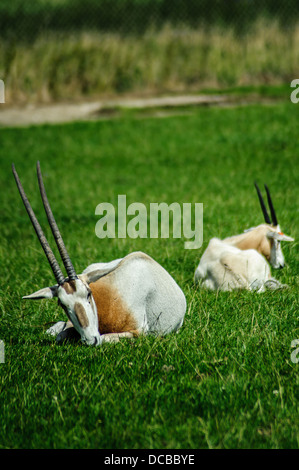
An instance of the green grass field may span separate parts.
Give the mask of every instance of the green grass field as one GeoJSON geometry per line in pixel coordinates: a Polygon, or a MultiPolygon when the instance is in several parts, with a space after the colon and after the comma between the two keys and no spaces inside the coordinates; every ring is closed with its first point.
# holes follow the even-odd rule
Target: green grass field
{"type": "Polygon", "coordinates": [[[20,129],[0,129],[1,227],[0,265],[1,269],[0,306],[0,338],[5,342],[5,363],[0,363],[0,448],[100,448],[104,449],[141,448],[189,449],[196,448],[298,448],[298,365],[291,361],[291,342],[298,337],[298,242],[283,245],[287,266],[282,270],[273,272],[274,276],[291,287],[287,290],[260,294],[245,292],[219,293],[202,291],[193,285],[194,270],[210,238],[238,233],[263,221],[253,182],[267,183],[270,187],[282,230],[298,240],[298,129],[299,107],[289,101],[282,104],[221,109],[193,108],[188,115],[159,119],[124,115],[120,119],[55,126],[39,126],[20,129]],[[22,296],[55,282],[21,201],[11,171],[11,162],[15,164],[29,198],[53,246],[38,190],[35,165],[40,160],[49,199],[77,272],[93,262],[111,260],[136,250],[147,252],[167,269],[182,288],[187,298],[188,308],[184,324],[179,333],[160,338],[143,337],[97,348],[76,344],[57,345],[54,339],[45,335],[47,323],[66,318],[55,301],[30,302],[22,300],[22,296]],[[148,206],[152,202],[204,202],[204,243],[200,250],[184,250],[184,239],[98,239],[95,234],[95,207],[101,202],[117,203],[117,194],[127,194],[127,203],[141,202],[148,206]]]}

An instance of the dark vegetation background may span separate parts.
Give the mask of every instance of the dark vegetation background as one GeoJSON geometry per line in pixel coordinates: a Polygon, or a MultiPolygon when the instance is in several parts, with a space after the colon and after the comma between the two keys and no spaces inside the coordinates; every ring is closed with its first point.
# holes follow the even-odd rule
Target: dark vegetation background
{"type": "Polygon", "coordinates": [[[200,22],[208,26],[218,24],[228,26],[232,26],[240,33],[244,33],[251,24],[261,16],[271,20],[278,19],[282,28],[288,29],[298,21],[299,9],[298,1],[292,0],[281,2],[270,0],[191,0],[184,1],[178,0],[115,0],[37,0],[33,2],[25,2],[21,0],[2,0],[0,7],[0,29],[2,37],[13,37],[21,39],[32,39],[46,31],[76,31],[94,29],[104,31],[115,31],[123,33],[130,33],[135,32],[142,33],[150,26],[156,26],[160,27],[167,22],[173,25],[185,24],[196,28],[200,22]]]}

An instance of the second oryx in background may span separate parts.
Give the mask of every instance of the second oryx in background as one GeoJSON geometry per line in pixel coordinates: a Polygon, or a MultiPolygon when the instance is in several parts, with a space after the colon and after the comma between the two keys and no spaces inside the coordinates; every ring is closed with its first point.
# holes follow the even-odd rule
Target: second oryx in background
{"type": "Polygon", "coordinates": [[[267,288],[274,289],[286,287],[272,277],[270,267],[267,261],[275,268],[280,268],[284,267],[285,262],[280,243],[283,241],[294,241],[294,239],[282,233],[278,222],[268,187],[265,185],[266,192],[271,215],[271,220],[267,210],[264,201],[257,183],[255,185],[261,206],[264,215],[265,223],[247,230],[244,233],[223,239],[212,238],[200,261],[199,265],[196,269],[194,278],[196,282],[200,282],[203,287],[210,289],[230,290],[238,288],[252,290],[263,291],[267,288]]]}
{"type": "Polygon", "coordinates": [[[134,252],[122,258],[106,263],[96,263],[89,266],[82,273],[77,275],[67,251],[50,207],[43,183],[39,162],[37,166],[38,180],[42,199],[48,220],[62,260],[67,273],[67,278],[63,273],[51,249],[27,198],[17,173],[13,164],[13,172],[21,197],[58,284],[41,289],[34,293],[22,298],[29,299],[41,299],[58,297],[58,304],[64,309],[69,321],[59,321],[47,331],[51,334],[57,336],[58,341],[71,338],[80,339],[87,344],[94,345],[99,345],[106,341],[117,340],[121,337],[130,337],[140,334],[150,334],[163,335],[177,330],[182,326],[186,309],[186,302],[184,294],[172,277],[163,267],[147,255],[141,252],[134,252]]]}

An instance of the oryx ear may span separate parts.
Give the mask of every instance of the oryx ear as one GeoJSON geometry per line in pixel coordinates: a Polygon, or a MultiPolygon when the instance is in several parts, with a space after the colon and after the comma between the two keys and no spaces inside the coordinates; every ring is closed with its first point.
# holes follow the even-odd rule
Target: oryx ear
{"type": "Polygon", "coordinates": [[[108,274],[111,270],[110,271],[106,269],[95,269],[95,270],[88,272],[82,274],[78,276],[82,281],[87,283],[88,284],[96,282],[98,279],[108,274]]]}
{"type": "Polygon", "coordinates": [[[268,232],[267,233],[267,238],[271,239],[269,238],[275,239],[279,241],[286,241],[291,242],[295,240],[293,238],[288,236],[281,232],[276,232],[270,231],[268,232]]]}
{"type": "Polygon", "coordinates": [[[78,275],[79,279],[80,279],[88,284],[95,282],[100,278],[110,273],[116,269],[122,260],[123,259],[117,259],[107,263],[95,263],[89,266],[84,270],[82,274],[78,275]]]}
{"type": "Polygon", "coordinates": [[[37,291],[27,296],[24,296],[21,298],[26,299],[31,299],[35,300],[44,299],[49,299],[57,296],[58,285],[54,285],[56,286],[48,287],[44,288],[37,291]]]}

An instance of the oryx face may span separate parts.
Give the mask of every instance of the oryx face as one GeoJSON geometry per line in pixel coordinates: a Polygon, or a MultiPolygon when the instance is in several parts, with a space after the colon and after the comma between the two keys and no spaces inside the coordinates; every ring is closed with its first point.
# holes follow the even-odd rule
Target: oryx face
{"type": "Polygon", "coordinates": [[[270,209],[271,219],[266,208],[266,206],[258,186],[256,182],[255,185],[264,217],[265,221],[268,226],[268,230],[266,234],[267,239],[271,248],[267,252],[266,257],[270,263],[272,267],[276,269],[284,267],[285,261],[281,246],[281,241],[294,241],[294,239],[282,233],[279,225],[277,219],[270,193],[268,188],[265,184],[265,191],[266,189],[268,204],[270,209]]]}
{"type": "Polygon", "coordinates": [[[39,164],[38,161],[37,168],[38,178],[42,199],[51,229],[53,234],[68,276],[69,277],[65,278],[40,226],[28,200],[15,169],[13,165],[13,171],[21,197],[35,230],[39,240],[46,255],[57,282],[57,285],[40,290],[23,298],[30,299],[39,299],[57,297],[59,303],[66,313],[73,325],[80,335],[83,342],[90,345],[97,345],[101,343],[101,339],[98,329],[98,322],[97,309],[89,285],[86,280],[77,275],[67,252],[49,204],[44,187],[39,164]]]}
{"type": "Polygon", "coordinates": [[[72,323],[75,328],[80,335],[82,342],[89,345],[99,345],[101,342],[101,337],[98,330],[98,319],[96,306],[90,287],[84,278],[79,275],[75,280],[71,280],[67,279],[60,285],[44,288],[22,298],[33,300],[48,299],[58,297],[58,305],[62,307],[68,318],[72,323]]]}
{"type": "Polygon", "coordinates": [[[288,236],[281,232],[279,225],[278,224],[275,228],[269,227],[269,231],[268,231],[267,235],[270,245],[270,254],[269,261],[273,268],[277,269],[279,268],[283,268],[285,264],[285,261],[281,246],[281,241],[294,241],[294,239],[288,236]]]}
{"type": "Polygon", "coordinates": [[[273,238],[271,244],[270,259],[269,261],[273,268],[277,269],[279,268],[283,268],[285,264],[285,261],[283,253],[281,247],[281,242],[275,238],[273,238]]]}
{"type": "Polygon", "coordinates": [[[96,306],[92,295],[91,290],[87,284],[78,278],[73,281],[66,282],[57,288],[57,292],[58,302],[64,310],[76,329],[79,333],[83,342],[89,345],[97,345],[101,343],[98,328],[98,319],[96,306]]]}

